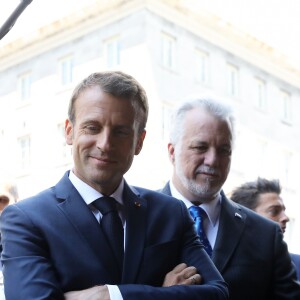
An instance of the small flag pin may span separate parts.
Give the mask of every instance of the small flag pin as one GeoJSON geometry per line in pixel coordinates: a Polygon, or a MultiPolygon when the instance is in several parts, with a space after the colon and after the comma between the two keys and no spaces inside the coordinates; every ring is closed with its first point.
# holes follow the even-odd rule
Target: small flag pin
{"type": "Polygon", "coordinates": [[[237,217],[241,219],[242,219],[242,216],[240,214],[236,213],[235,212],[235,217],[237,217]]]}

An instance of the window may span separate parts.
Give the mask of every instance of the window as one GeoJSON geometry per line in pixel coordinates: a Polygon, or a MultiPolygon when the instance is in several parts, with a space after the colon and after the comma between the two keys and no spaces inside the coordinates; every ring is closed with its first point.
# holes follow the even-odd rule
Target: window
{"type": "Polygon", "coordinates": [[[284,122],[291,123],[292,123],[292,104],[291,97],[290,93],[287,92],[283,90],[280,91],[281,111],[281,118],[284,122]]]}
{"type": "Polygon", "coordinates": [[[64,86],[71,84],[73,80],[73,58],[71,57],[65,57],[59,61],[59,71],[60,83],[63,87],[64,86]]]}
{"type": "Polygon", "coordinates": [[[17,142],[18,142],[19,160],[19,166],[21,170],[28,169],[30,165],[31,160],[30,156],[31,150],[31,145],[30,136],[26,136],[19,138],[17,142]]]}
{"type": "Polygon", "coordinates": [[[290,175],[292,167],[293,154],[291,152],[287,151],[283,151],[282,155],[282,159],[281,172],[282,183],[287,186],[290,186],[291,177],[290,175]]]}
{"type": "Polygon", "coordinates": [[[120,65],[120,41],[119,37],[114,37],[109,39],[104,42],[104,53],[106,64],[106,65],[108,68],[112,68],[116,67],[120,65]]]}
{"type": "Polygon", "coordinates": [[[161,39],[161,61],[163,66],[170,69],[174,70],[175,68],[175,47],[176,39],[173,37],[167,34],[162,34],[161,39]]]}
{"type": "Polygon", "coordinates": [[[30,73],[27,73],[20,76],[18,82],[18,89],[19,99],[22,101],[27,101],[30,99],[31,95],[31,86],[32,82],[31,75],[30,73]]]}
{"type": "Polygon", "coordinates": [[[238,91],[239,93],[238,89],[239,71],[237,67],[231,64],[227,64],[227,91],[230,96],[238,97],[238,91]]]}
{"type": "Polygon", "coordinates": [[[195,59],[196,75],[196,79],[197,81],[205,84],[206,83],[208,83],[209,63],[209,57],[208,53],[205,52],[200,50],[196,50],[195,59]]]}
{"type": "Polygon", "coordinates": [[[257,78],[254,79],[255,83],[255,96],[254,94],[255,100],[255,106],[260,109],[265,111],[267,109],[266,92],[266,84],[264,80],[257,78]]]}

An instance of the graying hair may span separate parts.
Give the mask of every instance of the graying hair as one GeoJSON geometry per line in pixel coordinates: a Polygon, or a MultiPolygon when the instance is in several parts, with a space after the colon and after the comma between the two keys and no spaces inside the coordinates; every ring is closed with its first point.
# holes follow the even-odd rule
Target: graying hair
{"type": "Polygon", "coordinates": [[[183,130],[183,124],[186,113],[191,110],[195,108],[201,107],[205,109],[209,113],[217,118],[221,120],[229,120],[231,127],[231,132],[233,140],[235,135],[234,129],[235,127],[235,119],[233,111],[230,106],[217,101],[215,99],[208,97],[201,98],[191,99],[182,103],[177,107],[173,113],[171,121],[170,132],[170,141],[174,146],[179,142],[182,136],[183,130]]]}

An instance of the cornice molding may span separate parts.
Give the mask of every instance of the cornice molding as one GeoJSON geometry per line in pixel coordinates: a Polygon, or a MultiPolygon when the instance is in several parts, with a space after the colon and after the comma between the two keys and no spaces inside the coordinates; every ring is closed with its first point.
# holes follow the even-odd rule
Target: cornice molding
{"type": "Polygon", "coordinates": [[[112,0],[108,1],[98,1],[87,7],[62,19],[56,21],[46,26],[42,27],[30,35],[18,39],[6,45],[0,47],[0,56],[1,62],[0,71],[4,70],[60,45],[84,35],[98,28],[114,22],[135,12],[143,8],[147,9],[153,13],[185,29],[206,40],[210,43],[227,51],[247,62],[296,87],[300,88],[300,70],[295,67],[287,58],[275,49],[260,41],[252,36],[241,31],[229,23],[224,22],[221,18],[206,12],[207,11],[192,10],[185,5],[185,1],[179,0],[112,0]]]}
{"type": "Polygon", "coordinates": [[[0,61],[1,59],[0,71],[1,71],[27,60],[49,50],[49,49],[57,47],[82,36],[98,28],[114,22],[138,10],[142,7],[139,3],[144,2],[140,0],[127,1],[121,0],[111,0],[109,1],[97,2],[79,11],[59,20],[55,21],[48,25],[42,27],[26,37],[19,38],[0,48],[0,61]]]}
{"type": "Polygon", "coordinates": [[[214,45],[223,49],[249,63],[257,67],[295,87],[300,88],[300,70],[294,66],[295,64],[279,51],[273,48],[267,44],[246,33],[219,17],[205,11],[193,10],[184,7],[184,0],[166,0],[162,1],[158,0],[149,0],[149,8],[156,14],[184,28],[214,45]]]}

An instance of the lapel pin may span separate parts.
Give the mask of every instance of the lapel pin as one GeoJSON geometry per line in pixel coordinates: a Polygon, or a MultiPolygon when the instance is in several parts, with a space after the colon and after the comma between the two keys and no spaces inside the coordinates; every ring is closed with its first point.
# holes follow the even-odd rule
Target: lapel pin
{"type": "Polygon", "coordinates": [[[136,207],[140,207],[142,205],[138,202],[136,202],[134,203],[136,207]]]}
{"type": "Polygon", "coordinates": [[[242,216],[240,214],[236,213],[235,212],[235,217],[237,217],[241,219],[242,219],[242,216]]]}

